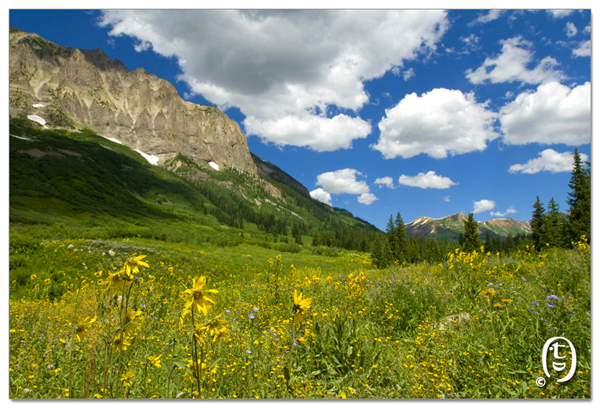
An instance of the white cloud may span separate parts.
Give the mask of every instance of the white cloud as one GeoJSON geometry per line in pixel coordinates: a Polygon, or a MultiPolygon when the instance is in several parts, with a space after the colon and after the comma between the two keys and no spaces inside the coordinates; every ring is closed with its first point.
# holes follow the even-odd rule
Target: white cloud
{"type": "Polygon", "coordinates": [[[506,215],[513,214],[517,212],[514,208],[513,206],[510,206],[504,213],[500,212],[490,212],[490,215],[497,217],[505,217],[506,215]]]}
{"type": "Polygon", "coordinates": [[[314,199],[321,202],[325,203],[331,206],[332,205],[332,201],[331,194],[321,188],[318,188],[310,192],[310,196],[314,199]]]}
{"type": "Polygon", "coordinates": [[[426,173],[418,173],[418,175],[414,176],[401,175],[399,179],[400,184],[412,187],[416,187],[424,189],[430,188],[435,189],[446,189],[454,185],[458,184],[449,178],[438,175],[433,171],[430,171],[426,173]]]}
{"type": "Polygon", "coordinates": [[[465,43],[465,49],[464,53],[469,53],[477,50],[481,47],[478,46],[479,38],[475,34],[471,34],[467,37],[460,37],[460,40],[465,43]]]}
{"type": "Polygon", "coordinates": [[[450,196],[445,196],[444,198],[444,202],[450,202],[450,196]]]}
{"type": "Polygon", "coordinates": [[[591,40],[587,40],[585,41],[580,42],[577,48],[573,49],[573,55],[577,57],[590,57],[591,55],[591,40]]]}
{"type": "Polygon", "coordinates": [[[415,76],[415,72],[413,67],[410,68],[402,72],[403,78],[406,81],[415,76]]]}
{"type": "Polygon", "coordinates": [[[547,12],[553,16],[555,18],[562,18],[567,16],[571,14],[574,10],[569,10],[562,9],[558,10],[547,10],[547,12]]]}
{"type": "Polygon", "coordinates": [[[261,136],[263,140],[282,146],[289,145],[307,147],[319,152],[336,150],[342,148],[346,149],[351,147],[353,140],[367,137],[371,130],[371,124],[359,118],[353,118],[343,114],[330,118],[319,116],[305,112],[301,114],[284,116],[271,120],[262,120],[252,116],[248,117],[244,122],[246,129],[253,129],[253,133],[261,136]]]}
{"type": "Polygon", "coordinates": [[[379,188],[382,188],[384,186],[388,187],[386,188],[395,189],[392,177],[386,176],[381,178],[377,178],[374,182],[374,184],[379,185],[379,188]]]}
{"type": "Polygon", "coordinates": [[[304,146],[319,151],[352,147],[352,140],[366,137],[371,131],[369,123],[348,114],[331,114],[331,106],[356,112],[370,100],[364,88],[364,82],[381,76],[394,67],[402,68],[405,62],[435,52],[437,44],[448,28],[447,13],[441,10],[142,10],[105,10],[100,24],[110,28],[112,36],[126,35],[136,39],[136,50],[150,49],[163,56],[174,57],[182,71],[179,79],[187,83],[193,93],[202,94],[206,99],[222,108],[237,107],[247,117],[243,123],[247,132],[278,145],[304,146]]]}
{"type": "Polygon", "coordinates": [[[435,158],[445,158],[449,154],[453,155],[485,150],[488,141],[495,139],[498,135],[492,128],[497,114],[487,109],[487,104],[477,103],[473,93],[464,94],[460,91],[438,88],[419,96],[415,93],[409,94],[393,108],[386,110],[386,116],[379,122],[380,136],[376,144],[370,147],[381,152],[386,159],[398,157],[408,158],[423,153],[435,158]]]}
{"type": "Polygon", "coordinates": [[[492,83],[515,82],[519,82],[529,84],[537,84],[552,80],[559,80],[565,77],[562,71],[555,70],[555,66],[559,65],[557,61],[551,57],[545,57],[532,69],[527,68],[533,61],[532,43],[523,39],[520,35],[512,38],[499,41],[502,46],[502,50],[501,54],[494,58],[486,58],[483,64],[474,71],[469,68],[466,72],[466,77],[474,84],[481,84],[487,81],[492,83]]]}
{"type": "Polygon", "coordinates": [[[366,182],[357,180],[356,176],[362,176],[362,173],[358,172],[356,169],[343,169],[332,172],[323,173],[317,176],[317,185],[321,185],[324,190],[332,194],[361,194],[369,192],[369,188],[366,182]]]}
{"type": "Polygon", "coordinates": [[[378,199],[376,196],[371,193],[362,193],[357,199],[358,202],[362,204],[369,205],[371,204],[378,199]]]}
{"type": "Polygon", "coordinates": [[[551,82],[540,86],[534,91],[527,91],[518,95],[516,99],[503,107],[500,111],[501,128],[504,133],[504,142],[508,144],[519,145],[531,143],[550,144],[564,143],[571,146],[590,143],[591,139],[591,87],[589,81],[572,89],[557,82],[551,82]]]}
{"type": "MultiPolygon", "coordinates": [[[[509,171],[511,173],[516,173],[535,174],[544,171],[548,171],[552,173],[565,172],[571,172],[573,169],[573,153],[569,152],[559,153],[552,149],[547,149],[539,153],[539,157],[530,160],[526,163],[522,164],[515,164],[510,166],[509,171]]],[[[580,154],[582,161],[587,161],[589,157],[585,154],[580,154]]]]}
{"type": "Polygon", "coordinates": [[[478,24],[484,24],[492,21],[497,19],[503,14],[505,10],[489,10],[487,14],[483,14],[483,13],[478,16],[479,17],[468,24],[471,26],[478,24]]]}
{"type": "Polygon", "coordinates": [[[567,22],[565,29],[566,34],[568,38],[572,37],[577,34],[578,31],[575,25],[571,22],[567,22]]]}
{"type": "Polygon", "coordinates": [[[474,204],[473,213],[476,214],[491,210],[495,207],[495,202],[491,200],[484,199],[479,201],[474,201],[474,204]]]}

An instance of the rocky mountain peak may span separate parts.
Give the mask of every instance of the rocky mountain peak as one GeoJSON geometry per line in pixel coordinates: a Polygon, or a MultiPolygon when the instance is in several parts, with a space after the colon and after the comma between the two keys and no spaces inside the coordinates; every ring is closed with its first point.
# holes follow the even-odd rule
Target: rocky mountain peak
{"type": "Polygon", "coordinates": [[[53,127],[85,125],[104,137],[116,140],[129,147],[158,158],[159,164],[181,152],[195,161],[211,162],[257,173],[257,168],[248,149],[247,141],[238,124],[214,106],[205,106],[184,101],[171,83],[141,69],[129,70],[121,61],[113,60],[100,49],[82,50],[56,45],[35,34],[26,33],[11,27],[10,32],[10,115],[15,116],[20,114],[41,116],[53,127]]]}

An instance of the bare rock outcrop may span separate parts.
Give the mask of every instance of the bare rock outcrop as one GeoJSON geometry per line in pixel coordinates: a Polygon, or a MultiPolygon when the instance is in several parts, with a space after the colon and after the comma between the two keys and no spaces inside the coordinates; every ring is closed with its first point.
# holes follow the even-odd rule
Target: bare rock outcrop
{"type": "Polygon", "coordinates": [[[247,141],[238,124],[215,107],[196,104],[185,101],[181,98],[172,84],[140,68],[134,71],[128,70],[122,62],[113,60],[100,50],[80,50],[56,45],[36,35],[10,28],[10,115],[38,115],[54,126],[67,126],[76,123],[85,125],[104,137],[116,139],[131,148],[159,157],[159,164],[180,152],[196,161],[207,161],[257,173],[257,169],[249,151],[247,141]]]}

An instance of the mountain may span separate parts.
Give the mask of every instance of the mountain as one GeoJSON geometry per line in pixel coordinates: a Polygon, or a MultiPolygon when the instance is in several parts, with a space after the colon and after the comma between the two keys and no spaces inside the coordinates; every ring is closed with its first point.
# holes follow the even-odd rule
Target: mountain
{"type": "MultiPolygon", "coordinates": [[[[464,233],[464,226],[463,221],[469,218],[464,214],[460,212],[449,216],[437,219],[426,217],[420,217],[406,225],[406,231],[409,236],[436,238],[442,240],[458,239],[460,233],[464,233]]],[[[531,228],[529,222],[517,221],[511,218],[504,218],[502,219],[494,219],[483,222],[478,222],[480,235],[483,239],[489,231],[491,238],[496,236],[505,237],[509,235],[515,236],[518,234],[527,234],[531,232],[531,228]]]]}
{"type": "Polygon", "coordinates": [[[49,126],[74,129],[83,124],[104,137],[114,139],[131,148],[152,156],[160,163],[181,153],[195,161],[211,162],[257,173],[257,168],[248,149],[247,141],[238,124],[215,107],[195,104],[182,100],[172,84],[151,74],[140,68],[133,71],[128,70],[122,62],[110,59],[102,50],[81,50],[57,45],[35,35],[10,27],[10,116],[35,115],[44,120],[49,126]]]}
{"type": "Polygon", "coordinates": [[[33,228],[34,234],[53,239],[57,236],[76,238],[140,237],[177,242],[212,242],[219,245],[235,245],[243,242],[264,245],[309,244],[315,233],[325,245],[367,251],[380,230],[344,210],[334,208],[312,199],[306,187],[275,165],[251,154],[238,124],[216,108],[184,102],[171,84],[141,69],[131,71],[99,50],[88,51],[59,46],[36,35],[10,28],[10,228],[33,228]]]}

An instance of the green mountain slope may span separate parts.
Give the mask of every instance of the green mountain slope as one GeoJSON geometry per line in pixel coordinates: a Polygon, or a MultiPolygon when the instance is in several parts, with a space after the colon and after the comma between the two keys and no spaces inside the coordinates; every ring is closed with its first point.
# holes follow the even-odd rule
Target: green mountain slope
{"type": "Polygon", "coordinates": [[[375,227],[354,217],[349,212],[332,208],[305,196],[292,177],[277,169],[277,179],[227,167],[216,170],[206,163],[198,163],[180,154],[159,166],[151,165],[137,152],[97,135],[92,131],[75,132],[44,129],[24,118],[10,120],[10,220],[13,225],[22,224],[62,225],[73,236],[138,235],[173,241],[208,241],[226,245],[244,241],[260,243],[288,237],[306,245],[315,231],[329,237],[329,244],[354,249],[369,249],[370,235],[380,233],[375,227]]]}

